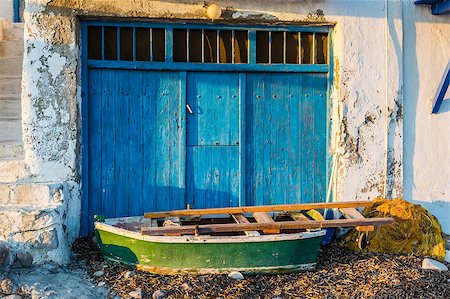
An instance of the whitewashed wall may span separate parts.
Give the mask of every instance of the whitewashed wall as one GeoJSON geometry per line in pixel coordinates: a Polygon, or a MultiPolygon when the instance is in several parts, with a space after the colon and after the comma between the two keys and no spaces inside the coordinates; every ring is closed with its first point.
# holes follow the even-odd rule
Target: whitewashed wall
{"type": "Polygon", "coordinates": [[[450,59],[450,15],[444,16],[432,16],[427,6],[415,6],[411,4],[412,1],[404,1],[410,3],[404,5],[404,81],[404,154],[403,158],[404,168],[404,198],[423,205],[433,214],[438,217],[445,232],[450,235],[450,91],[448,91],[438,114],[431,114],[432,102],[445,69],[450,59]]]}

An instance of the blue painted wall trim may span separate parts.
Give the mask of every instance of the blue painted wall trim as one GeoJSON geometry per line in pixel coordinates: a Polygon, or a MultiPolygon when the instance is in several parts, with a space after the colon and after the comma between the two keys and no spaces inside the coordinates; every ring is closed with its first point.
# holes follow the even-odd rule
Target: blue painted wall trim
{"type": "Polygon", "coordinates": [[[20,22],[20,18],[19,7],[20,7],[19,2],[21,0],[13,0],[13,6],[14,16],[13,18],[15,23],[20,22]]]}
{"type": "Polygon", "coordinates": [[[415,4],[424,5],[431,5],[431,11],[433,15],[440,15],[449,14],[450,12],[450,0],[418,0],[414,1],[415,4]]]}
{"type": "Polygon", "coordinates": [[[416,4],[422,4],[431,5],[436,3],[442,0],[417,0],[413,2],[416,4]]]}
{"type": "MultiPolygon", "coordinates": [[[[165,62],[153,62],[131,61],[112,61],[88,60],[88,68],[109,69],[124,69],[155,70],[159,71],[166,70],[191,71],[212,71],[235,72],[302,72],[327,73],[329,70],[329,65],[309,64],[292,65],[284,64],[228,64],[206,63],[165,62]]],[[[168,54],[165,59],[171,59],[168,54]]]]}
{"type": "MultiPolygon", "coordinates": [[[[332,31],[330,31],[328,37],[329,61],[328,60],[329,70],[327,78],[326,105],[326,118],[327,122],[326,131],[326,182],[327,191],[329,185],[333,179],[331,176],[332,164],[332,141],[331,137],[332,129],[331,113],[332,109],[332,104],[331,95],[333,90],[334,70],[334,63],[333,44],[332,31]]],[[[332,192],[329,200],[333,202],[333,192],[332,192]]]]}
{"type": "Polygon", "coordinates": [[[88,74],[87,61],[88,57],[87,44],[87,24],[82,21],[81,26],[81,101],[82,130],[81,137],[81,154],[82,160],[81,181],[82,198],[81,207],[81,216],[80,235],[87,235],[89,230],[89,219],[87,216],[89,213],[88,201],[89,197],[88,188],[88,136],[88,99],[86,94],[88,86],[87,82],[88,80],[88,74]]]}
{"type": "Polygon", "coordinates": [[[449,60],[443,77],[440,83],[435,96],[433,103],[432,113],[436,114],[438,112],[447,91],[449,87],[450,81],[450,60],[449,60]]]}
{"type": "Polygon", "coordinates": [[[450,12],[450,0],[444,0],[446,1],[436,3],[432,5],[432,14],[435,15],[440,15],[449,14],[450,12]]]}

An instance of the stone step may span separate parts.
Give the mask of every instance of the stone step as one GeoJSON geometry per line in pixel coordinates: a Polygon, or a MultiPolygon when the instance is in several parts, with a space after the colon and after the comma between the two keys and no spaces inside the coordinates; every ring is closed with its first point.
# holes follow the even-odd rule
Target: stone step
{"type": "Polygon", "coordinates": [[[0,76],[0,95],[9,95],[16,96],[20,98],[21,92],[21,77],[15,76],[8,77],[4,77],[0,76]]]}
{"type": "Polygon", "coordinates": [[[22,40],[14,40],[12,41],[0,41],[0,58],[5,57],[16,57],[21,56],[24,50],[24,45],[22,40]]]}
{"type": "Polygon", "coordinates": [[[21,119],[0,119],[0,142],[20,143],[22,142],[22,138],[21,119]]]}
{"type": "Polygon", "coordinates": [[[22,66],[23,58],[21,57],[9,57],[5,58],[0,58],[0,76],[20,76],[22,73],[22,66]]]}
{"type": "MultiPolygon", "coordinates": [[[[62,203],[64,191],[64,186],[50,185],[47,189],[29,184],[22,186],[3,186],[9,194],[16,192],[15,196],[23,202],[22,204],[8,205],[0,205],[0,218],[2,221],[0,229],[0,240],[6,240],[12,257],[17,257],[20,265],[24,266],[41,265],[51,263],[59,265],[68,264],[70,256],[70,250],[69,243],[73,242],[72,231],[76,231],[76,227],[66,227],[66,224],[70,218],[66,214],[66,208],[62,203]],[[68,237],[68,230],[71,235],[68,237]],[[38,201],[38,203],[33,203],[33,201],[38,201]]],[[[54,298],[65,298],[58,296],[51,296],[54,298]]],[[[12,262],[11,258],[8,262],[12,262]]]]}
{"type": "Polygon", "coordinates": [[[20,98],[16,98],[8,97],[5,98],[0,96],[0,119],[20,119],[21,117],[21,102],[20,98]]]}
{"type": "Polygon", "coordinates": [[[23,209],[27,206],[47,206],[49,203],[57,205],[61,199],[58,191],[62,189],[62,185],[58,183],[54,184],[50,183],[39,183],[35,182],[31,183],[26,182],[14,183],[0,183],[0,205],[4,206],[9,204],[16,205],[24,205],[23,209]]]}
{"type": "MultiPolygon", "coordinates": [[[[29,177],[29,170],[27,164],[22,157],[16,159],[12,158],[0,159],[0,183],[13,183],[19,180],[23,180],[29,177]]],[[[9,145],[5,143],[0,143],[0,150],[3,145],[9,145]]]]}
{"type": "Polygon", "coordinates": [[[24,24],[22,23],[12,23],[4,21],[0,22],[0,40],[22,40],[23,42],[24,36],[24,24]]]}
{"type": "Polygon", "coordinates": [[[3,160],[14,160],[23,159],[24,157],[24,153],[23,146],[21,143],[7,142],[0,142],[0,161],[3,160]]]}

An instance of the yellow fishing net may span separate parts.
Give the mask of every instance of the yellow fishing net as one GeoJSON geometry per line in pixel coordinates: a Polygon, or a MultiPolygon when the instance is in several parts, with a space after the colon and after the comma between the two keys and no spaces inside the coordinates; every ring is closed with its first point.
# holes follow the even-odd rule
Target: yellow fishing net
{"type": "MultiPolygon", "coordinates": [[[[363,215],[368,218],[381,217],[391,217],[396,221],[392,224],[384,225],[375,228],[374,232],[368,232],[368,244],[363,251],[395,253],[413,253],[423,255],[427,255],[440,260],[444,260],[445,254],[445,241],[444,241],[441,227],[437,219],[432,215],[422,206],[409,203],[402,199],[394,199],[390,200],[378,198],[373,201],[373,205],[367,208],[363,211],[363,215]]],[[[340,241],[341,245],[355,251],[359,250],[357,239],[361,233],[353,229],[340,241]]]]}

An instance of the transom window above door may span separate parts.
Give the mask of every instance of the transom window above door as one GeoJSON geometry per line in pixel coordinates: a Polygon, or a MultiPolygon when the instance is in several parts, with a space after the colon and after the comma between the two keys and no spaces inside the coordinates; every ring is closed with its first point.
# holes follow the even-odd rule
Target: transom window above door
{"type": "Polygon", "coordinates": [[[170,27],[160,27],[156,24],[146,23],[138,23],[128,24],[120,22],[110,23],[104,25],[100,21],[89,23],[87,27],[88,60],[93,61],[156,63],[174,63],[240,65],[284,65],[292,67],[306,65],[329,65],[330,47],[329,28],[325,26],[319,27],[279,27],[261,28],[220,26],[216,27],[209,25],[181,25],[170,27]]]}

